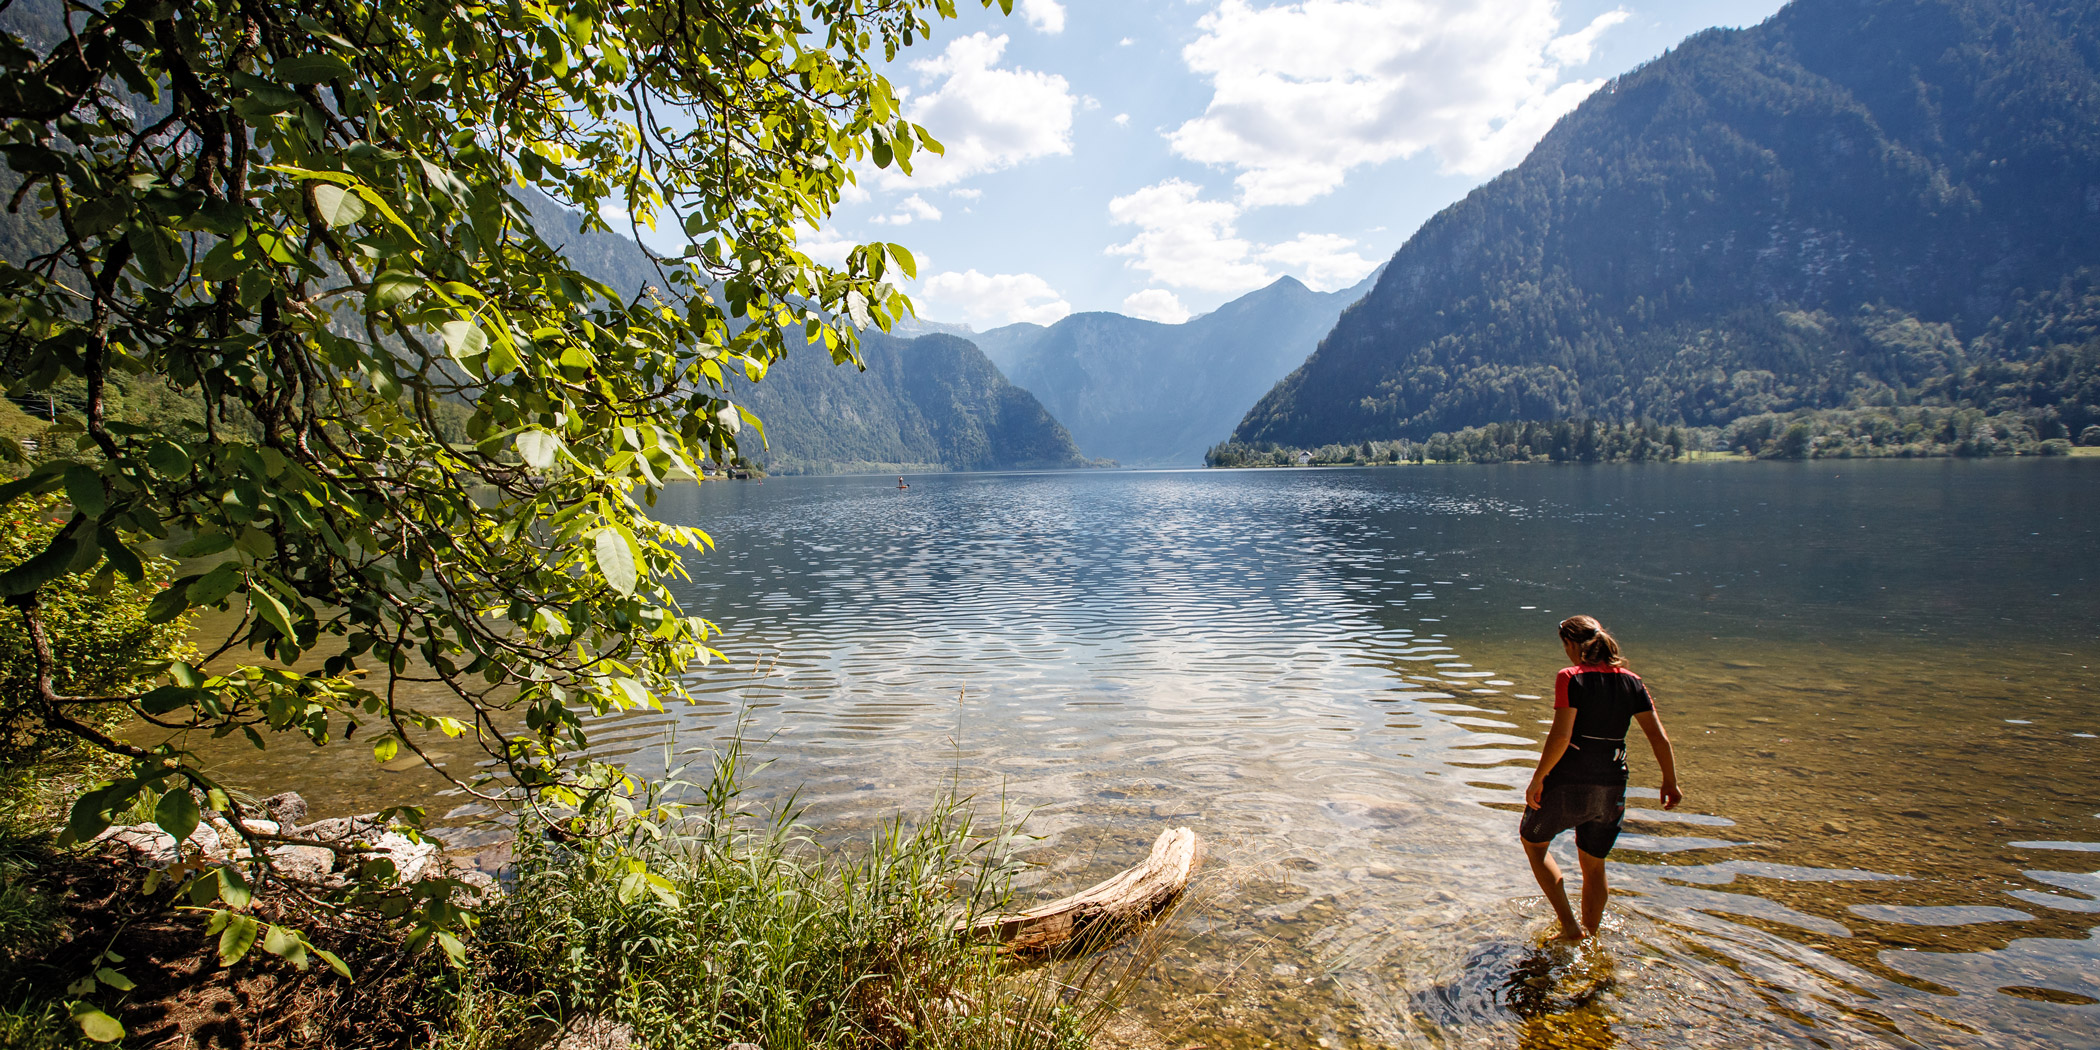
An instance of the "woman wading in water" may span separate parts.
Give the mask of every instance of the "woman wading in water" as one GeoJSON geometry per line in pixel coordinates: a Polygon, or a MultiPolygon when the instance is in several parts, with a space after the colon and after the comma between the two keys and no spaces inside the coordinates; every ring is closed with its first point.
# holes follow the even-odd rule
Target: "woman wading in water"
{"type": "Polygon", "coordinates": [[[1628,668],[1614,639],[1593,616],[1573,616],[1560,623],[1559,634],[1572,665],[1560,671],[1556,677],[1554,721],[1526,795],[1526,812],[1519,832],[1535,877],[1559,918],[1562,940],[1577,941],[1598,931],[1608,893],[1604,863],[1621,829],[1629,771],[1625,761],[1628,724],[1638,721],[1654,753],[1662,776],[1660,795],[1664,809],[1672,809],[1681,802],[1671,745],[1641,679],[1628,668]],[[1570,906],[1558,864],[1548,851],[1553,837],[1574,829],[1582,877],[1582,914],[1580,924],[1570,906]]]}

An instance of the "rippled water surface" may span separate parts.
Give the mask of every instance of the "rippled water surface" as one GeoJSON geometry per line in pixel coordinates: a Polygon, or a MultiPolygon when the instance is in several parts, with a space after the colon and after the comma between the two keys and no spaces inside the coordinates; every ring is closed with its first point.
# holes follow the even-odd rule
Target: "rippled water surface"
{"type": "MultiPolygon", "coordinates": [[[[709,529],[720,550],[695,564],[688,602],[723,626],[734,667],[700,673],[702,706],[598,727],[607,748],[650,770],[666,751],[709,746],[748,717],[769,793],[800,787],[814,824],[848,825],[919,804],[944,781],[1030,809],[1040,864],[1023,895],[1061,896],[1137,859],[1162,827],[1186,823],[1207,840],[1206,880],[1137,1006],[1167,1046],[2100,1046],[2100,784],[2098,463],[1945,461],[941,476],[775,480],[679,490],[659,510],[709,529]],[[1667,814],[1653,801],[1654,763],[1635,746],[1635,807],[1610,867],[1617,893],[1604,937],[1575,952],[1540,946],[1552,923],[1515,843],[1515,823],[1561,661],[1553,624],[1576,611],[1596,614],[1618,633],[1677,742],[1687,804],[1667,814]]],[[[433,781],[282,756],[272,773],[344,807],[431,790],[433,781]]]]}

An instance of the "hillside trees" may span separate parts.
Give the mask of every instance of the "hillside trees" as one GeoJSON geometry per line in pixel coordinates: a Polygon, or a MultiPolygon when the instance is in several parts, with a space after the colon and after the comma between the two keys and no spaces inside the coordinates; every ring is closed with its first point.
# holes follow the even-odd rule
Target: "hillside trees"
{"type": "MultiPolygon", "coordinates": [[[[815,340],[841,361],[855,353],[854,325],[885,326],[909,305],[885,278],[914,266],[902,247],[869,244],[832,269],[796,251],[796,227],[828,216],[855,164],[902,167],[937,142],[905,118],[875,64],[955,12],[949,0],[694,0],[504,4],[253,0],[66,2],[46,40],[0,39],[0,151],[19,184],[11,204],[45,213],[62,243],[0,271],[0,363],[15,398],[59,406],[57,426],[32,462],[12,442],[0,450],[20,465],[0,504],[63,496],[66,518],[41,547],[0,572],[0,592],[39,665],[29,690],[0,698],[16,714],[128,760],[128,771],[78,800],[67,835],[87,840],[142,795],[161,794],[160,825],[182,841],[205,810],[252,816],[178,744],[141,745],[112,737],[85,713],[120,703],[159,727],[268,741],[287,732],[317,744],[357,737],[382,760],[422,751],[435,735],[473,738],[498,761],[493,774],[458,785],[485,801],[578,813],[618,798],[624,775],[586,757],[585,716],[673,700],[689,665],[709,658],[710,623],[681,608],[665,584],[709,537],[647,512],[664,483],[733,454],[758,421],[727,397],[729,375],[758,379],[791,341],[815,340]],[[94,566],[136,583],[161,547],[188,561],[149,609],[163,623],[194,609],[228,609],[237,625],[205,661],[161,667],[153,688],[78,695],[56,674],[46,594],[63,575],[94,566]],[[658,260],[649,286],[614,287],[588,277],[528,223],[524,187],[602,220],[681,223],[693,243],[681,257],[658,260]],[[113,389],[163,388],[200,411],[148,424],[111,410],[113,389]],[[446,696],[445,713],[410,707],[403,686],[446,696]]],[[[441,892],[408,902],[420,934],[458,948],[441,928],[458,917],[441,892]]],[[[197,876],[234,896],[252,872],[232,864],[197,876]]]]}
{"type": "Polygon", "coordinates": [[[1755,28],[1705,31],[1603,87],[1557,123],[1524,161],[1429,220],[1392,259],[1373,292],[1341,317],[1315,354],[1246,413],[1232,440],[1297,446],[1412,438],[1500,421],[1587,418],[1719,427],[1748,415],[1886,404],[1972,405],[1965,375],[1987,361],[2027,370],[2023,380],[2038,426],[2049,407],[2076,434],[2100,408],[2069,369],[2095,337],[2093,303],[2100,301],[2100,240],[2089,235],[2100,204],[2100,30],[2089,3],[2072,0],[1798,0],[1755,28]],[[2059,363],[2036,372],[2034,361],[2053,354],[2059,363]]]}

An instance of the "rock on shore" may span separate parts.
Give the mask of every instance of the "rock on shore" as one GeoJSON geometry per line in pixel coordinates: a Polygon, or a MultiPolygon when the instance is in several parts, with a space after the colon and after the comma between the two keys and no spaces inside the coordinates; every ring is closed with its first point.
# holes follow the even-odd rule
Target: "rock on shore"
{"type": "MultiPolygon", "coordinates": [[[[408,883],[439,877],[461,878],[478,892],[487,892],[495,883],[487,874],[447,862],[436,842],[419,842],[372,814],[327,818],[304,824],[310,808],[297,793],[285,792],[263,799],[259,807],[274,819],[247,818],[241,824],[251,834],[302,839],[325,844],[289,843],[266,845],[268,859],[279,877],[296,882],[318,885],[339,885],[347,881],[358,865],[374,858],[391,861],[401,882],[408,883]],[[367,850],[339,852],[331,847],[367,846],[367,850]]],[[[149,868],[164,869],[188,858],[212,864],[252,856],[248,842],[224,816],[211,812],[181,844],[155,824],[118,825],[105,830],[97,839],[105,848],[149,868]]]]}

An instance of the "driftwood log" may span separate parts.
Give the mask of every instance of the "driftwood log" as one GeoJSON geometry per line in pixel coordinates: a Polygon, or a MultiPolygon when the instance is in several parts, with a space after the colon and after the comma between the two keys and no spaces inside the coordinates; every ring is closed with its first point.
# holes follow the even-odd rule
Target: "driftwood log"
{"type": "Polygon", "coordinates": [[[1083,891],[1018,913],[991,916],[958,926],[958,931],[1001,943],[1009,951],[1035,953],[1074,947],[1089,949],[1104,946],[1125,927],[1150,917],[1181,895],[1202,859],[1198,838],[1191,829],[1184,827],[1163,830],[1145,861],[1083,891]]]}

